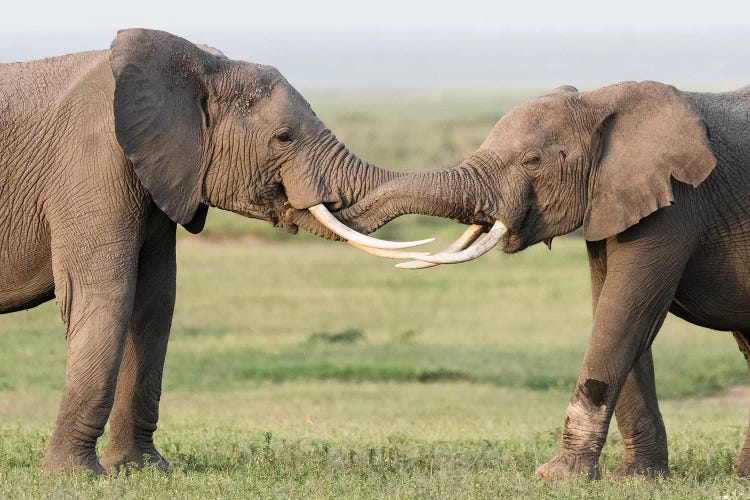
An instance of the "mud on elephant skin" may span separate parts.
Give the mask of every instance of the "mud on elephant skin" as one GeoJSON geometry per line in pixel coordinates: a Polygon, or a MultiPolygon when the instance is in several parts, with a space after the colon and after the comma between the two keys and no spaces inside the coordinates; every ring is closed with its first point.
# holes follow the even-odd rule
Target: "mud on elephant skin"
{"type": "MultiPolygon", "coordinates": [[[[668,312],[709,328],[732,332],[746,358],[750,345],[750,175],[750,86],[728,93],[687,93],[657,82],[627,82],[587,92],[564,86],[545,96],[522,103],[501,119],[477,151],[456,168],[415,174],[385,183],[336,216],[346,223],[369,232],[403,214],[413,213],[447,217],[473,226],[462,239],[443,252],[402,265],[413,268],[469,260],[497,245],[510,254],[582,227],[589,255],[594,317],[592,335],[565,418],[561,442],[556,456],[537,471],[541,477],[564,477],[587,471],[592,478],[599,475],[598,461],[613,413],[623,436],[623,463],[616,474],[668,474],[667,437],[656,399],[651,344],[668,312]],[[473,246],[468,246],[492,225],[490,233],[473,246]]],[[[739,475],[750,476],[750,433],[734,465],[739,475]]]]}
{"type": "MultiPolygon", "coordinates": [[[[126,463],[143,464],[145,455],[160,469],[170,468],[154,446],[163,367],[175,299],[175,224],[200,233],[210,206],[281,225],[294,233],[299,226],[323,237],[338,237],[328,227],[341,231],[324,207],[344,208],[398,174],[370,165],[351,154],[320,121],[302,96],[272,67],[227,59],[221,52],[160,31],[133,29],[119,32],[108,50],[88,52],[31,62],[0,65],[0,313],[26,309],[55,297],[66,328],[67,360],[65,386],[57,423],[45,459],[45,467],[52,470],[82,468],[103,472],[94,447],[108,421],[110,425],[110,445],[100,463],[114,469],[126,463]]],[[[365,238],[367,244],[394,244],[365,238]]],[[[350,231],[346,238],[360,238],[350,231]]]]}

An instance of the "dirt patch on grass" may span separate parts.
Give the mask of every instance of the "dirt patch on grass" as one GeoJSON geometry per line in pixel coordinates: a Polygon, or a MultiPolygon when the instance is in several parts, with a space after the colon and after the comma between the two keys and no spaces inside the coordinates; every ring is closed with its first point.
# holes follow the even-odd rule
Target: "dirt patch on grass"
{"type": "Polygon", "coordinates": [[[729,406],[734,407],[741,406],[743,407],[750,406],[750,386],[734,386],[721,393],[713,396],[694,399],[699,403],[711,406],[729,406]]]}

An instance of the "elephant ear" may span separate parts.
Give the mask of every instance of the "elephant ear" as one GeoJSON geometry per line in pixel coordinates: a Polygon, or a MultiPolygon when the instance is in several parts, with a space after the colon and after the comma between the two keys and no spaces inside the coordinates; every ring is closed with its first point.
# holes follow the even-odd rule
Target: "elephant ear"
{"type": "Polygon", "coordinates": [[[584,237],[590,241],[602,240],[621,232],[657,210],[673,203],[672,177],[679,181],[696,187],[709,176],[716,164],[716,160],[710,148],[706,126],[696,109],[680,92],[673,87],[654,82],[626,82],[583,94],[582,99],[598,117],[599,161],[592,166],[588,188],[588,203],[584,219],[584,237]]]}
{"type": "Polygon", "coordinates": [[[157,206],[174,221],[186,226],[191,232],[200,232],[205,221],[206,210],[201,207],[203,169],[204,129],[209,125],[206,107],[206,75],[217,69],[218,57],[188,41],[165,32],[141,29],[121,30],[111,44],[110,61],[115,81],[114,104],[114,116],[116,137],[141,182],[149,192],[157,206]]]}

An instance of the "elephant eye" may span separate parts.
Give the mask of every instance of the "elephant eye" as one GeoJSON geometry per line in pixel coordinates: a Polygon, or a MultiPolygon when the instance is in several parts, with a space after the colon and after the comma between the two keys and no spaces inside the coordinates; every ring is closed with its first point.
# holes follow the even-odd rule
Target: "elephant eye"
{"type": "Polygon", "coordinates": [[[537,151],[527,151],[524,155],[522,160],[522,164],[528,166],[535,166],[541,163],[541,154],[537,151]]]}
{"type": "Polygon", "coordinates": [[[289,143],[293,141],[293,137],[291,132],[289,131],[284,131],[275,135],[274,139],[278,142],[283,143],[289,143]]]}

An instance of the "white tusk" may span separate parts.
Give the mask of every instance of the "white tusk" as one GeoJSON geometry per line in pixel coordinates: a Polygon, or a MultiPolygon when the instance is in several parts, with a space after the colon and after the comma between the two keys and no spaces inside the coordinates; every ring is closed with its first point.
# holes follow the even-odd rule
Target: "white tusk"
{"type": "MultiPolygon", "coordinates": [[[[477,243],[461,251],[453,253],[439,253],[416,259],[418,261],[436,264],[453,264],[473,260],[488,252],[498,244],[507,231],[507,227],[501,221],[496,221],[486,237],[477,243]]],[[[401,266],[412,263],[411,262],[397,264],[396,267],[404,268],[401,266]]]]}
{"type": "Polygon", "coordinates": [[[354,247],[376,256],[394,259],[418,259],[429,255],[429,252],[416,252],[397,250],[374,248],[366,246],[350,241],[348,243],[354,247]]]}
{"type": "Polygon", "coordinates": [[[369,247],[381,249],[398,249],[412,247],[428,243],[434,241],[434,238],[416,241],[406,242],[396,242],[379,239],[364,235],[348,227],[333,216],[323,204],[318,204],[308,209],[317,220],[323,225],[330,230],[348,241],[369,247]]]}
{"type": "MultiPolygon", "coordinates": [[[[473,224],[456,240],[450,245],[436,254],[437,255],[453,253],[464,250],[480,237],[484,230],[484,226],[473,224]]],[[[415,260],[413,261],[400,263],[395,266],[402,269],[423,269],[438,266],[439,264],[415,260]]],[[[412,257],[417,259],[420,257],[412,257]]]]}

